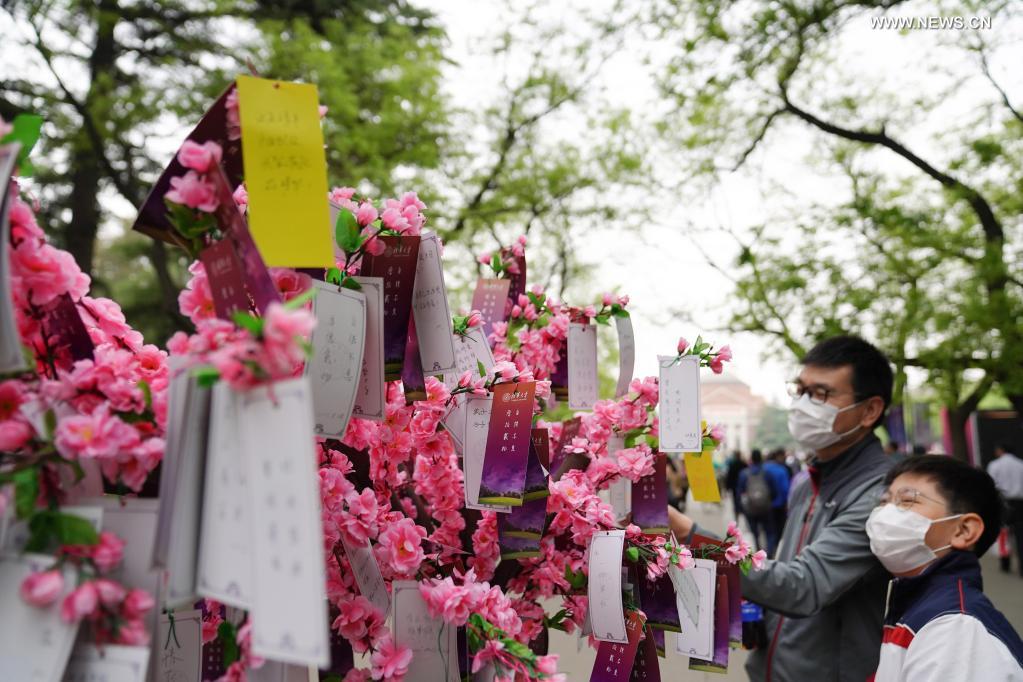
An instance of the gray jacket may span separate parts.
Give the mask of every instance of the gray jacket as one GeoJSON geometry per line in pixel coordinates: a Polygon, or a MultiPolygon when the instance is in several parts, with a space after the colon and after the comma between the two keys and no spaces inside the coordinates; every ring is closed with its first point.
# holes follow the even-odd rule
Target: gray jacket
{"type": "Polygon", "coordinates": [[[753,652],[745,668],[753,682],[863,682],[876,672],[881,642],[886,585],[889,577],[870,550],[865,523],[881,492],[880,484],[891,464],[877,438],[871,435],[831,461],[816,463],[809,477],[798,484],[790,499],[788,517],[777,552],[777,559],[742,580],[743,596],[764,606],[768,648],[753,652]]]}

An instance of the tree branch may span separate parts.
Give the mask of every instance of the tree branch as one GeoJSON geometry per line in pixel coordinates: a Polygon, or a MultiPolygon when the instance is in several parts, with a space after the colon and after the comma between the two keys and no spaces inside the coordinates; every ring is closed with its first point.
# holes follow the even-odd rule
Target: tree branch
{"type": "Polygon", "coordinates": [[[985,76],[1001,97],[1004,103],[1011,113],[1018,121],[1023,122],[1023,114],[1013,106],[1006,92],[1000,85],[993,76],[990,70],[984,45],[980,44],[977,49],[979,55],[982,70],[985,76]]]}

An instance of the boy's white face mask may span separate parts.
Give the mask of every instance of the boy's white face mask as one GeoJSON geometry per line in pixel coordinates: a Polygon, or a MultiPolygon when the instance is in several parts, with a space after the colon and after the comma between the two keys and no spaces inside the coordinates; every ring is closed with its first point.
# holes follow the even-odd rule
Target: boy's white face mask
{"type": "Polygon", "coordinates": [[[937,557],[937,553],[950,547],[950,544],[933,550],[926,544],[925,537],[932,523],[958,518],[962,513],[932,520],[914,511],[901,509],[894,504],[889,503],[875,508],[866,522],[866,531],[870,541],[871,550],[889,572],[896,574],[905,574],[933,562],[937,557]]]}

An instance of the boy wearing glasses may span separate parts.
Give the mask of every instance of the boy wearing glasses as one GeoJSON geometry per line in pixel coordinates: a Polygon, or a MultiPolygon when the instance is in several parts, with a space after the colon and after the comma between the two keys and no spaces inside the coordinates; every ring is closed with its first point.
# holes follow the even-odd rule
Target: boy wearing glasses
{"type": "Polygon", "coordinates": [[[982,680],[988,682],[1023,681],[1023,642],[1005,618],[983,594],[979,559],[999,535],[1003,502],[990,475],[948,456],[924,455],[898,463],[886,476],[887,490],[865,524],[872,552],[895,577],[890,583],[880,657],[874,682],[915,682],[919,680],[982,680]]]}
{"type": "MultiPolygon", "coordinates": [[[[764,569],[742,577],[742,596],[763,606],[768,645],[751,653],[745,668],[754,682],[788,682],[806,680],[817,682],[863,682],[877,669],[887,574],[871,552],[864,526],[882,491],[882,482],[892,463],[873,431],[881,422],[892,395],[893,373],[885,356],[876,347],[857,337],[841,336],[821,341],[804,356],[798,378],[789,389],[793,397],[788,422],[790,433],[803,449],[812,452],[808,477],[795,484],[789,499],[788,515],[775,559],[767,562],[764,569]]],[[[692,519],[668,509],[674,534],[683,542],[694,530],[692,519]]]]}

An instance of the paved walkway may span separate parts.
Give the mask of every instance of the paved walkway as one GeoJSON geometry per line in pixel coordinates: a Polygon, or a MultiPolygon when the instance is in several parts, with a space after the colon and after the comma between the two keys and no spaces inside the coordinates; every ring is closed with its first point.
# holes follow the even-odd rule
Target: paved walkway
{"type": "MultiPolygon", "coordinates": [[[[1019,632],[1023,632],[1023,580],[1017,573],[1005,574],[998,571],[998,559],[990,553],[982,559],[986,593],[1019,632]]],[[[676,680],[718,682],[747,679],[743,666],[747,655],[745,651],[731,650],[728,674],[723,674],[689,671],[687,658],[673,654],[668,646],[667,658],[659,659],[662,682],[671,682],[676,680]]],[[[584,644],[580,647],[577,636],[551,631],[551,652],[560,654],[559,670],[565,673],[571,682],[589,680],[595,652],[584,644]]],[[[732,516],[731,505],[689,503],[689,511],[698,523],[714,531],[723,532],[732,516]]]]}

